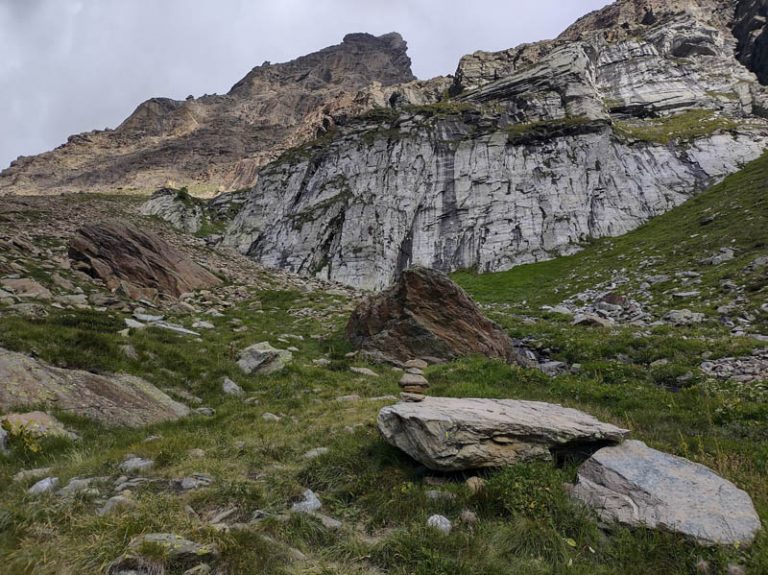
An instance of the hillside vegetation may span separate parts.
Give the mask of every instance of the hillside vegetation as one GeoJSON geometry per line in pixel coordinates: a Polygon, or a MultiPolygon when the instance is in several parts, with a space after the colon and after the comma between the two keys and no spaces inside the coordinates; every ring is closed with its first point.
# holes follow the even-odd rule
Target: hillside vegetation
{"type": "MultiPolygon", "coordinates": [[[[217,573],[246,574],[423,575],[568,574],[598,575],[693,574],[699,561],[708,561],[712,573],[725,573],[729,564],[745,565],[748,573],[768,573],[768,537],[763,532],[751,548],[703,548],[670,534],[601,526],[591,512],[571,502],[562,484],[574,480],[576,463],[522,465],[483,473],[485,488],[475,494],[464,482],[469,476],[433,474],[384,442],[374,425],[379,408],[395,401],[399,374],[389,368],[359,362],[343,339],[343,327],[355,301],[342,294],[276,285],[243,288],[242,298],[224,309],[220,317],[206,317],[214,326],[195,339],[151,328],[120,335],[126,315],[119,311],[55,309],[32,319],[0,303],[0,345],[64,367],[138,375],[177,394],[192,394],[216,412],[140,430],[109,429],[63,413],[55,414],[79,436],[79,440],[11,441],[11,455],[0,458],[0,554],[3,574],[65,575],[102,573],[140,533],[168,532],[218,547],[217,573]],[[286,370],[270,376],[242,375],[234,361],[239,350],[260,341],[298,349],[286,370]],[[118,467],[130,454],[152,459],[156,466],[142,474],[151,481],[131,490],[135,505],[104,515],[96,514],[123,473],[118,467]],[[70,497],[28,495],[31,480],[13,481],[19,471],[48,466],[64,486],[73,477],[98,477],[97,488],[70,497]],[[305,489],[312,489],[323,502],[322,512],[340,521],[340,525],[288,511],[305,489]],[[184,492],[172,482],[195,474],[210,475],[212,484],[184,492]],[[426,519],[438,512],[456,522],[449,536],[426,527],[426,519]],[[223,395],[221,381],[227,375],[245,389],[245,398],[223,395]],[[463,510],[475,512],[478,522],[460,523],[463,510]],[[379,377],[350,372],[352,366],[373,369],[379,377]]],[[[763,158],[685,205],[625,237],[595,242],[579,254],[491,275],[455,274],[455,279],[509,331],[570,368],[556,377],[475,357],[427,369],[431,395],[545,400],[579,408],[624,428],[648,444],[707,465],[751,494],[764,524],[768,523],[768,389],[765,382],[737,383],[705,376],[701,362],[748,355],[767,345],[752,336],[768,333],[765,299],[768,266],[755,260],[768,254],[768,158],[763,158]],[[606,328],[577,325],[557,306],[575,295],[608,292],[637,300],[650,317],[642,324],[617,323],[606,328]],[[706,315],[696,325],[676,326],[659,320],[669,311],[683,308],[706,315]],[[733,258],[715,265],[699,263],[723,249],[733,249],[733,258]],[[647,277],[669,276],[650,286],[647,277]]],[[[16,259],[44,285],[52,281],[43,253],[16,259]]],[[[161,547],[143,549],[156,572],[181,573],[161,547]]],[[[34,204],[16,213],[17,231],[34,230],[40,214],[34,204]]],[[[46,233],[35,233],[36,245],[57,250],[61,240],[46,233]]],[[[195,315],[175,310],[167,318],[190,328],[195,315]]],[[[114,198],[106,206],[110,213],[134,208],[128,200],[114,198]]],[[[98,288],[72,276],[89,294],[98,288]]]]}

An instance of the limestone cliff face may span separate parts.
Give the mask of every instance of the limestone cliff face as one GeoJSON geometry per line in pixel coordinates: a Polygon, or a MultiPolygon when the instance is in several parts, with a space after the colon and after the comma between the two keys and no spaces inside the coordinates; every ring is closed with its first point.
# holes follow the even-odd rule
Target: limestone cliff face
{"type": "Polygon", "coordinates": [[[395,33],[379,37],[363,34],[350,34],[341,44],[284,64],[265,64],[254,69],[227,94],[180,101],[158,98],[145,102],[115,130],[99,131],[71,137],[67,143],[51,152],[33,157],[21,158],[0,174],[0,193],[40,194],[67,191],[113,191],[117,189],[151,191],[170,181],[198,193],[212,193],[219,189],[237,189],[251,186],[256,180],[259,168],[277,157],[281,152],[314,136],[334,123],[334,115],[344,115],[375,104],[372,94],[382,99],[393,95],[392,85],[414,82],[406,43],[395,33]],[[357,96],[364,89],[367,95],[357,96]]]}
{"type": "Polygon", "coordinates": [[[591,238],[619,235],[678,205],[745,162],[759,156],[766,143],[766,132],[739,131],[713,135],[678,147],[618,139],[609,125],[598,123],[566,128],[556,138],[546,135],[526,141],[496,128],[478,136],[475,120],[443,119],[426,129],[418,118],[404,120],[395,134],[374,134],[369,144],[362,139],[373,132],[351,133],[311,158],[294,163],[278,163],[265,170],[246,207],[228,232],[228,240],[265,265],[370,289],[384,288],[410,264],[419,264],[448,272],[463,268],[495,271],[576,251],[578,244],[591,238]]]}
{"type": "Polygon", "coordinates": [[[749,67],[741,64],[740,40],[735,37],[736,3],[729,0],[624,0],[582,19],[557,39],[497,53],[477,53],[462,59],[450,90],[453,99],[438,104],[386,110],[341,124],[335,137],[294,151],[268,166],[226,235],[226,241],[264,264],[374,290],[386,286],[408,265],[419,264],[447,271],[465,268],[494,271],[575,251],[582,241],[625,233],[686,200],[762,153],[768,140],[768,126],[761,116],[767,94],[749,67]]]}

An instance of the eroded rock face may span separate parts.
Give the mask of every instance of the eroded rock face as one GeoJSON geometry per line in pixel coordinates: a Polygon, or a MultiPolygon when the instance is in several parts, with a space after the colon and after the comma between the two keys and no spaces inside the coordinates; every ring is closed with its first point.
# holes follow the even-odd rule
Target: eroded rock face
{"type": "Polygon", "coordinates": [[[570,253],[591,238],[622,235],[683,202],[762,154],[768,139],[765,122],[758,117],[766,107],[766,90],[737,58],[737,41],[732,32],[735,5],[729,0],[622,0],[577,22],[558,39],[495,53],[478,52],[462,59],[452,89],[456,101],[432,110],[408,109],[385,121],[363,118],[341,128],[334,143],[286,158],[265,168],[246,205],[226,234],[226,242],[263,264],[368,289],[384,289],[409,265],[421,265],[447,272],[465,268],[489,273],[570,253]],[[687,136],[681,124],[710,126],[687,136]],[[702,121],[700,109],[712,116],[702,121]]]}
{"type": "Polygon", "coordinates": [[[376,358],[403,363],[415,358],[428,357],[447,359],[474,354],[525,364],[529,362],[520,346],[516,346],[502,328],[485,317],[479,308],[463,290],[442,273],[424,268],[415,267],[405,271],[395,285],[383,293],[371,296],[362,302],[353,313],[346,327],[347,338],[355,345],[376,358]]]}
{"type": "Polygon", "coordinates": [[[643,442],[627,441],[620,445],[599,450],[578,471],[578,483],[574,489],[574,496],[596,510],[602,519],[636,527],[659,529],[689,536],[704,544],[750,544],[762,526],[749,495],[702,465],[648,448],[643,442]]]}
{"type": "Polygon", "coordinates": [[[493,272],[576,252],[580,243],[592,238],[622,235],[682,203],[763,153],[767,132],[746,128],[735,133],[717,133],[679,146],[621,140],[603,121],[524,129],[521,135],[511,133],[496,120],[485,120],[482,125],[471,115],[437,119],[406,115],[388,132],[371,125],[369,131],[350,133],[308,159],[299,158],[267,167],[246,203],[226,233],[226,242],[264,265],[367,289],[383,289],[393,282],[401,270],[416,264],[447,272],[463,269],[493,272]]]}
{"type": "Polygon", "coordinates": [[[627,436],[628,431],[602,422],[583,412],[553,404],[527,401],[475,399],[428,398],[418,403],[402,403],[381,409],[378,419],[378,427],[387,442],[401,449],[430,469],[441,471],[457,471],[498,467],[536,459],[551,459],[553,450],[581,449],[620,442],[627,436]]]}
{"type": "Polygon", "coordinates": [[[163,188],[154,193],[140,208],[140,214],[148,216],[156,216],[168,222],[175,227],[183,231],[194,234],[200,229],[203,223],[204,214],[201,205],[187,194],[178,190],[163,188]]]}
{"type": "Polygon", "coordinates": [[[82,226],[70,240],[69,255],[74,267],[102,280],[110,290],[122,289],[129,297],[153,299],[159,296],[176,297],[200,289],[210,288],[222,283],[219,279],[180,251],[152,234],[140,231],[126,224],[115,222],[107,222],[82,226]]]}
{"type": "Polygon", "coordinates": [[[81,371],[56,368],[24,355],[0,348],[0,409],[9,410],[19,406],[44,404],[110,425],[137,427],[174,419],[187,415],[188,407],[176,402],[148,382],[139,378],[125,375],[103,376],[81,371]]]}

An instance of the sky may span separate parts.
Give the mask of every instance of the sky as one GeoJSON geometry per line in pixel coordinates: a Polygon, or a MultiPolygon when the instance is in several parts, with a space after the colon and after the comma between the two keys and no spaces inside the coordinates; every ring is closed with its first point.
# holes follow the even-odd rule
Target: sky
{"type": "Polygon", "coordinates": [[[608,4],[605,0],[0,0],[0,170],[18,156],[40,153],[64,143],[69,135],[117,126],[142,102],[153,97],[181,98],[226,92],[252,68],[266,61],[283,62],[337,43],[349,32],[367,32],[379,35],[397,30],[407,40],[415,74],[422,79],[453,73],[461,56],[478,50],[499,51],[523,43],[554,37],[582,15],[608,4]]]}

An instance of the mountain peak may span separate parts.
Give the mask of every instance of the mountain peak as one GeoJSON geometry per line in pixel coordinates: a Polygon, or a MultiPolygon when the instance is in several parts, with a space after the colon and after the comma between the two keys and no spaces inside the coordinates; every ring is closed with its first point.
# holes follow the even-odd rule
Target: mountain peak
{"type": "Polygon", "coordinates": [[[379,36],[363,33],[347,34],[341,43],[284,63],[265,63],[254,68],[224,96],[213,95],[179,101],[166,98],[153,98],[141,104],[117,129],[71,137],[67,144],[40,156],[20,159],[0,175],[0,190],[29,193],[83,189],[153,189],[169,181],[179,181],[200,193],[209,193],[218,188],[244,187],[253,183],[258,169],[286,149],[302,143],[324,125],[326,106],[345,98],[352,100],[359,91],[374,85],[388,87],[415,81],[407,51],[407,44],[400,34],[393,32],[379,36]]]}
{"type": "Polygon", "coordinates": [[[626,31],[639,26],[653,26],[661,20],[688,14],[699,20],[720,28],[726,28],[732,20],[739,0],[620,0],[603,8],[590,13],[579,19],[562,34],[558,39],[573,41],[579,39],[584,33],[615,29],[622,29],[626,31]]]}

